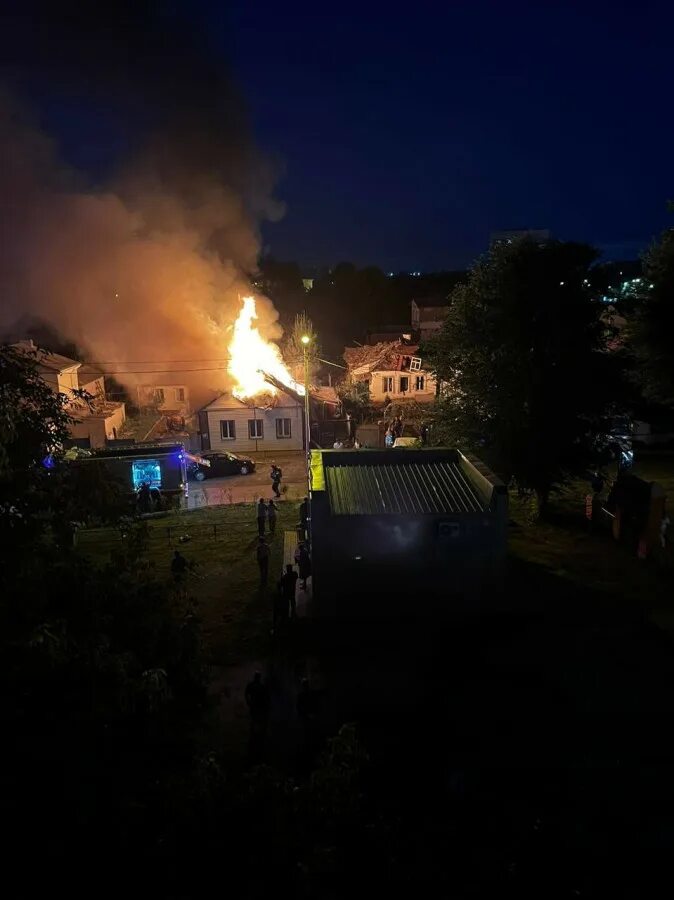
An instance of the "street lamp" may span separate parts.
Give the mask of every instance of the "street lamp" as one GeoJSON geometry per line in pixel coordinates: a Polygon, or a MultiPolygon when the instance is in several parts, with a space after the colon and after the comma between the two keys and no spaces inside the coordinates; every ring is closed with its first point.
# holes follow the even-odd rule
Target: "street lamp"
{"type": "Polygon", "coordinates": [[[306,434],[305,438],[306,444],[307,466],[307,473],[309,488],[310,486],[310,443],[311,439],[310,422],[310,404],[309,381],[309,361],[308,348],[312,338],[306,334],[301,337],[301,342],[303,346],[304,376],[305,400],[305,430],[306,434]]]}

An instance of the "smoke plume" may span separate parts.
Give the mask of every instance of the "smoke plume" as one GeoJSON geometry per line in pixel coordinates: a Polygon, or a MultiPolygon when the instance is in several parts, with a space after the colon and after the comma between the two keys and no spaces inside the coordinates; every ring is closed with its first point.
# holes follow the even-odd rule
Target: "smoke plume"
{"type": "MultiPolygon", "coordinates": [[[[116,369],[164,369],[164,360],[183,361],[182,368],[205,368],[226,357],[227,331],[237,314],[240,294],[250,293],[250,278],[258,266],[258,222],[280,214],[271,196],[272,172],[253,145],[244,112],[225,67],[197,29],[171,6],[144,0],[117,0],[102,11],[95,3],[24,3],[3,17],[0,52],[5,93],[0,96],[0,327],[7,334],[23,320],[40,319],[86,350],[90,359],[126,363],[116,369]],[[75,144],[88,145],[87,121],[100,134],[100,120],[108,122],[118,144],[113,165],[103,163],[94,180],[63,162],[56,144],[25,110],[51,111],[52,119],[63,120],[76,132],[75,144]]],[[[259,303],[262,332],[272,339],[281,335],[272,303],[259,303]]],[[[227,386],[223,360],[221,372],[202,372],[196,377],[215,392],[227,386]]]]}

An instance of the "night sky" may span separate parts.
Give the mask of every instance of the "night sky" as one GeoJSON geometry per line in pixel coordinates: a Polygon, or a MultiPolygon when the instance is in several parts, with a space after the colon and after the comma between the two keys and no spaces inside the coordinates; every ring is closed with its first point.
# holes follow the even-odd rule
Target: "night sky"
{"type": "MultiPolygon", "coordinates": [[[[348,260],[394,271],[463,268],[486,248],[492,230],[548,227],[556,237],[592,241],[610,258],[633,258],[672,218],[665,205],[673,196],[674,122],[671,115],[674,8],[666,2],[616,3],[421,2],[400,4],[345,0],[337,4],[235,0],[226,9],[211,0],[175,1],[166,5],[188,15],[200,30],[204,56],[232,70],[252,122],[256,141],[277,169],[276,195],[287,209],[281,220],[263,225],[264,251],[282,260],[297,260],[306,268],[348,260]]],[[[57,138],[67,159],[97,175],[133,142],[133,126],[114,110],[78,109],[77,99],[52,101],[47,78],[37,76],[32,91],[41,106],[40,120],[57,138]]],[[[17,41],[11,29],[4,29],[7,46],[17,41]]],[[[24,37],[30,54],[30,28],[24,37]]]]}
{"type": "Polygon", "coordinates": [[[277,192],[288,206],[284,221],[265,229],[266,246],[275,256],[317,264],[343,259],[376,263],[387,269],[439,269],[465,266],[486,246],[491,230],[546,226],[558,237],[592,241],[613,258],[634,256],[669,221],[665,202],[673,196],[674,122],[671,115],[674,8],[671,3],[470,2],[358,3],[347,0],[338,4],[256,2],[235,3],[232,15],[235,68],[251,108],[259,141],[284,162],[285,173],[277,192]]]}

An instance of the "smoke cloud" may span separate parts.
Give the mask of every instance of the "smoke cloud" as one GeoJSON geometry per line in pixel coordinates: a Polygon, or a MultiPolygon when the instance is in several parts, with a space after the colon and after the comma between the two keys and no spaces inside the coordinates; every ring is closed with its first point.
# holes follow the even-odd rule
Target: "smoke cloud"
{"type": "MultiPolygon", "coordinates": [[[[225,68],[194,25],[175,12],[175,7],[143,0],[117,0],[102,12],[92,3],[30,3],[4,17],[0,53],[5,63],[0,74],[9,91],[0,97],[0,326],[6,334],[22,320],[39,318],[85,349],[91,360],[127,362],[126,369],[163,369],[162,360],[190,360],[197,369],[226,357],[227,333],[239,310],[239,296],[250,292],[250,279],[257,267],[260,221],[281,214],[272,197],[273,170],[255,149],[241,104],[225,68]],[[109,122],[122,149],[92,184],[74,167],[65,165],[55,143],[27,115],[26,108],[46,109],[57,119],[75,110],[76,143],[88,144],[87,123],[100,132],[99,118],[109,122]],[[155,361],[155,365],[139,366],[137,361],[155,361]]],[[[281,336],[274,306],[260,302],[261,330],[269,339],[281,336]]],[[[215,393],[227,385],[225,371],[190,376],[215,393]]]]}

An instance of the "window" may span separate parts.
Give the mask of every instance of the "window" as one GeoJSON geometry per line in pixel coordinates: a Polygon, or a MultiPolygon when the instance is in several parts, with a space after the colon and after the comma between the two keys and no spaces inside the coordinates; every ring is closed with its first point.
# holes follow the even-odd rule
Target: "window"
{"type": "Polygon", "coordinates": [[[276,418],[276,435],[277,439],[291,438],[291,418],[276,418]]]}
{"type": "Polygon", "coordinates": [[[415,377],[415,390],[420,391],[425,391],[425,376],[420,375],[415,377]]]}
{"type": "Polygon", "coordinates": [[[412,357],[410,361],[410,371],[420,371],[421,367],[421,359],[416,357],[412,357]]]}
{"type": "Polygon", "coordinates": [[[233,440],[236,438],[235,421],[233,420],[221,420],[220,422],[221,440],[233,440]]]}
{"type": "Polygon", "coordinates": [[[185,387],[180,387],[175,389],[175,397],[177,402],[185,402],[185,387]]]}
{"type": "Polygon", "coordinates": [[[388,393],[393,392],[393,376],[384,376],[382,379],[382,393],[388,393]]]}
{"type": "Polygon", "coordinates": [[[158,404],[163,404],[165,400],[164,389],[162,388],[154,388],[154,396],[155,402],[160,403],[158,404]]]}
{"type": "Polygon", "coordinates": [[[161,468],[159,460],[155,459],[142,459],[133,461],[131,471],[134,490],[138,490],[141,484],[146,483],[152,488],[161,488],[161,468]]]}
{"type": "Polygon", "coordinates": [[[263,439],[263,421],[260,419],[254,419],[252,420],[248,420],[249,439],[254,440],[263,439]]]}
{"type": "Polygon", "coordinates": [[[409,391],[409,376],[401,376],[399,380],[399,388],[400,392],[405,393],[409,391]]]}

